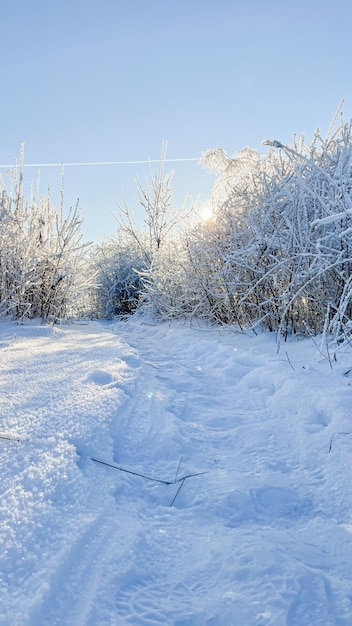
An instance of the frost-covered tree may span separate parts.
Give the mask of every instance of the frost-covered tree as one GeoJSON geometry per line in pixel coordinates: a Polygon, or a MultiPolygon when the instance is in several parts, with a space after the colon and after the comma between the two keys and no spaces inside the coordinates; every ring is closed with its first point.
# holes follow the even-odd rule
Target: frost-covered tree
{"type": "MultiPolygon", "coordinates": [[[[173,245],[172,238],[183,218],[184,213],[173,208],[173,189],[172,184],[173,172],[165,173],[166,144],[163,143],[159,165],[156,173],[150,172],[150,177],[143,186],[137,178],[136,182],[139,210],[142,214],[143,220],[139,226],[134,220],[130,209],[126,202],[120,207],[121,215],[118,221],[119,227],[116,237],[104,242],[96,251],[96,266],[98,270],[98,286],[96,292],[97,311],[104,317],[112,317],[133,312],[142,302],[151,309],[160,313],[166,308],[170,313],[172,305],[163,303],[159,311],[158,293],[162,293],[161,284],[167,273],[174,274],[172,256],[173,245]]],[[[168,293],[169,300],[174,298],[168,293]]]]}
{"type": "Polygon", "coordinates": [[[87,246],[83,241],[81,230],[81,220],[78,206],[64,215],[62,190],[60,206],[56,209],[51,202],[50,195],[40,196],[31,192],[29,200],[25,199],[23,189],[24,173],[23,146],[19,167],[15,166],[10,178],[10,186],[7,190],[4,175],[0,180],[1,189],[0,212],[0,315],[19,319],[40,317],[43,321],[69,317],[78,309],[82,312],[83,301],[94,277],[88,267],[87,246]]]}
{"type": "Polygon", "coordinates": [[[139,226],[135,223],[130,209],[126,201],[124,207],[120,207],[121,215],[119,222],[120,233],[125,235],[128,239],[133,238],[147,266],[151,264],[154,253],[158,251],[175,225],[179,223],[180,217],[179,213],[172,208],[173,196],[173,188],[172,183],[174,172],[165,173],[165,166],[167,143],[163,142],[159,165],[156,173],[150,172],[149,180],[143,185],[137,177],[136,184],[138,196],[139,211],[142,210],[143,220],[143,225],[139,226]]]}

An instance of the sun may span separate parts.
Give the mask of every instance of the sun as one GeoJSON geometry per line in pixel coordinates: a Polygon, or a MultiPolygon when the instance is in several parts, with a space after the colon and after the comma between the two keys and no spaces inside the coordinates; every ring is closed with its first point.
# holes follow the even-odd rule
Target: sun
{"type": "Polygon", "coordinates": [[[213,213],[211,208],[209,205],[205,205],[201,210],[200,212],[200,216],[203,221],[207,221],[211,219],[213,215],[213,213]]]}

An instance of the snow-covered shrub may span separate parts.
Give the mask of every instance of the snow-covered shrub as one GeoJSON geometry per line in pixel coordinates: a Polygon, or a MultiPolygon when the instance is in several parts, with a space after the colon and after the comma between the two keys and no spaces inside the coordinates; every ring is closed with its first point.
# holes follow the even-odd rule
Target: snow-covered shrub
{"type": "MultiPolygon", "coordinates": [[[[311,330],[317,332],[323,329],[326,315],[333,318],[333,324],[329,327],[336,333],[344,319],[349,319],[352,309],[347,306],[342,313],[343,294],[347,292],[351,268],[351,256],[352,178],[351,160],[352,154],[352,123],[344,124],[342,117],[340,123],[335,131],[333,125],[324,141],[317,132],[309,148],[284,147],[280,144],[276,146],[285,156],[293,170],[291,175],[282,187],[285,199],[281,212],[276,217],[276,222],[284,234],[281,247],[283,256],[281,266],[286,273],[285,289],[281,291],[283,302],[281,307],[279,329],[286,332],[292,330],[311,330]]],[[[273,271],[277,270],[278,266],[274,264],[273,271]]]]}
{"type": "Polygon", "coordinates": [[[299,143],[295,140],[292,146],[284,146],[278,141],[270,142],[272,148],[265,158],[248,148],[231,159],[220,148],[208,152],[204,158],[205,165],[220,173],[213,192],[213,217],[187,233],[188,269],[184,273],[187,283],[186,291],[191,291],[199,306],[194,308],[211,322],[236,324],[247,327],[259,324],[271,330],[278,330],[285,334],[289,332],[319,332],[325,325],[326,315],[331,316],[334,329],[350,319],[352,286],[350,278],[351,262],[351,195],[352,183],[351,160],[351,124],[344,124],[342,119],[336,130],[332,126],[325,141],[317,131],[310,146],[306,147],[303,140],[299,143]]]}
{"type": "Polygon", "coordinates": [[[167,320],[174,318],[187,317],[194,315],[198,305],[198,301],[192,289],[192,282],[190,278],[187,252],[184,239],[176,235],[166,243],[154,254],[152,263],[140,274],[143,283],[142,298],[142,304],[143,308],[160,319],[167,320]]]}
{"type": "Polygon", "coordinates": [[[82,310],[82,301],[93,279],[87,263],[87,245],[82,242],[81,223],[78,207],[72,209],[64,217],[62,196],[60,206],[56,209],[51,202],[50,195],[39,198],[32,194],[27,202],[23,192],[23,150],[22,148],[20,168],[15,167],[11,176],[10,191],[6,189],[4,176],[0,180],[1,191],[0,210],[0,315],[18,319],[39,317],[43,320],[65,318],[75,313],[76,303],[80,302],[80,310],[82,310]]]}
{"type": "Polygon", "coordinates": [[[95,307],[97,315],[104,318],[112,318],[122,315],[131,314],[138,306],[142,289],[142,282],[139,274],[145,267],[145,261],[134,239],[124,239],[121,235],[117,238],[106,241],[96,248],[94,263],[97,271],[97,286],[95,290],[95,307]]]}
{"type": "Polygon", "coordinates": [[[212,197],[213,217],[190,227],[171,255],[168,248],[161,249],[151,265],[146,285],[148,293],[157,313],[163,316],[196,315],[214,323],[236,324],[242,327],[262,327],[282,333],[316,333],[328,328],[337,334],[350,332],[352,312],[352,168],[352,122],[346,124],[338,111],[325,140],[317,129],[310,146],[294,138],[292,146],[284,146],[277,140],[264,142],[271,147],[265,157],[248,148],[231,158],[218,148],[207,152],[202,162],[218,174],[212,197]]]}

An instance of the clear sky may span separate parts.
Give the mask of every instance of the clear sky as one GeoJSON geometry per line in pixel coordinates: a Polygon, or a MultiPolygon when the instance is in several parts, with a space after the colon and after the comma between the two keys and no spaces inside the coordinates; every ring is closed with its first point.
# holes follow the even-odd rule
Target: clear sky
{"type": "MultiPolygon", "coordinates": [[[[2,0],[0,9],[1,31],[1,104],[0,165],[11,163],[18,155],[21,142],[25,141],[26,163],[38,163],[130,161],[159,158],[162,140],[168,141],[168,158],[198,158],[204,150],[219,146],[231,155],[248,145],[263,152],[262,141],[270,137],[289,144],[295,131],[310,140],[317,126],[325,133],[341,99],[345,100],[344,112],[347,119],[352,118],[352,4],[350,0],[297,0],[290,2],[274,0],[2,0]]],[[[143,182],[148,175],[148,165],[65,167],[66,206],[70,207],[79,198],[88,239],[94,239],[117,229],[113,215],[124,196],[138,217],[134,182],[136,174],[143,182]]],[[[202,203],[209,195],[213,178],[194,161],[167,164],[174,171],[175,203],[181,204],[187,192],[202,203]]],[[[47,181],[51,181],[53,196],[60,179],[60,168],[41,168],[42,192],[46,192],[47,181]]],[[[36,169],[27,167],[26,178],[36,178],[36,169]]]]}

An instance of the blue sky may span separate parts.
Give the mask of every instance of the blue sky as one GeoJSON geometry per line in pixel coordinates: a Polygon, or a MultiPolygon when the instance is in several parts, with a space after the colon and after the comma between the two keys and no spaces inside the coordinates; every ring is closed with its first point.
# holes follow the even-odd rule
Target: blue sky
{"type": "MultiPolygon", "coordinates": [[[[262,152],[262,141],[270,137],[289,144],[294,133],[304,133],[309,141],[318,126],[325,134],[341,99],[345,100],[344,112],[346,119],[352,118],[352,85],[351,74],[352,40],[350,30],[352,11],[350,0],[297,0],[290,2],[271,0],[176,0],[2,0],[1,5],[1,76],[2,80],[0,164],[12,163],[23,140],[27,163],[132,161],[159,158],[162,140],[168,141],[168,158],[196,158],[208,149],[219,145],[231,155],[248,145],[262,152]]],[[[95,239],[116,230],[116,221],[112,215],[125,195],[131,209],[139,216],[134,180],[137,174],[143,183],[148,175],[148,165],[101,166],[65,167],[66,207],[72,206],[79,197],[87,238],[95,239]]],[[[168,164],[174,170],[175,204],[180,205],[187,193],[204,202],[209,195],[213,178],[194,161],[168,164]]],[[[60,168],[41,168],[42,192],[50,180],[54,199],[60,177],[60,168]]],[[[36,178],[36,169],[26,168],[26,178],[36,178]]]]}

